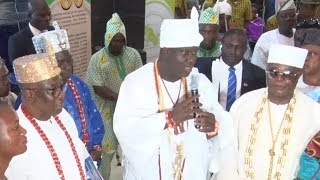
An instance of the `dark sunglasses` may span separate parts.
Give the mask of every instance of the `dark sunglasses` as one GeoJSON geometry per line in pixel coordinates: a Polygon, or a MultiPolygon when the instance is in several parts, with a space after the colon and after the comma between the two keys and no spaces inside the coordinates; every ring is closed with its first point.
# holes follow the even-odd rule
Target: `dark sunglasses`
{"type": "Polygon", "coordinates": [[[298,76],[298,73],[293,73],[288,70],[282,71],[284,72],[279,72],[275,70],[266,70],[266,72],[270,77],[275,79],[276,78],[280,77],[286,80],[290,80],[298,76]]]}

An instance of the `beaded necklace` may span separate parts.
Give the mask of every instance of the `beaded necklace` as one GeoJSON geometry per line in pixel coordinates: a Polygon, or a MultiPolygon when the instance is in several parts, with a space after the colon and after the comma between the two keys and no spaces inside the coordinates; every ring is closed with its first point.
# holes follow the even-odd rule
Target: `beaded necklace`
{"type": "Polygon", "coordinates": [[[85,115],[84,111],[84,107],[78,90],[71,78],[70,77],[67,81],[68,84],[71,88],[72,93],[76,101],[77,106],[79,111],[79,114],[81,122],[82,131],[83,133],[82,140],[87,147],[89,143],[89,136],[87,124],[85,115]]]}
{"type": "MultiPolygon", "coordinates": [[[[45,133],[36,121],[23,105],[21,107],[23,113],[27,118],[33,126],[38,133],[45,144],[47,148],[50,153],[56,168],[61,180],[65,180],[64,172],[63,171],[60,160],[52,144],[45,133]]],[[[77,164],[81,178],[81,180],[86,180],[86,177],[79,158],[75,148],[74,144],[70,135],[63,124],[62,123],[58,116],[53,117],[57,123],[62,131],[63,131],[68,141],[73,154],[77,164]]]]}

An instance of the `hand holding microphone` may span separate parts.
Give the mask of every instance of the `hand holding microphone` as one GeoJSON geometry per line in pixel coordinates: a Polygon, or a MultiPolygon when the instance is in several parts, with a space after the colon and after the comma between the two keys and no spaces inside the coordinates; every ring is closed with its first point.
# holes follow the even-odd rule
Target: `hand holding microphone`
{"type": "Polygon", "coordinates": [[[193,114],[197,114],[201,112],[202,112],[202,110],[198,108],[201,107],[203,105],[195,100],[199,98],[199,95],[194,95],[196,96],[191,96],[181,102],[178,103],[174,105],[171,111],[171,117],[173,121],[177,124],[179,124],[185,121],[193,118],[193,114]],[[195,108],[196,106],[197,108],[195,108]]]}
{"type": "MultiPolygon", "coordinates": [[[[198,95],[198,77],[195,75],[194,75],[192,76],[191,77],[190,87],[191,91],[191,96],[194,97],[198,95]]],[[[195,103],[199,103],[199,98],[196,98],[192,101],[195,103]]],[[[198,129],[202,128],[201,127],[199,124],[195,124],[195,128],[198,129]]],[[[196,119],[197,117],[197,113],[193,113],[193,118],[196,119]]],[[[192,109],[199,109],[199,107],[195,107],[192,109]]]]}

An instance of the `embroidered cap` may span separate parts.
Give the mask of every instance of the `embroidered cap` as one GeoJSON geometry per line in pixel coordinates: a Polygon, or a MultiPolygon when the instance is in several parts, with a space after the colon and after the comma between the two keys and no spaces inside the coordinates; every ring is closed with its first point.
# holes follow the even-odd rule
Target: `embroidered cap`
{"type": "Polygon", "coordinates": [[[115,12],[112,16],[112,18],[108,21],[106,26],[105,41],[105,47],[108,47],[114,35],[118,33],[121,33],[125,38],[126,40],[126,31],[125,26],[121,20],[119,15],[116,13],[115,12]]]}
{"type": "Polygon", "coordinates": [[[201,13],[199,21],[199,24],[215,24],[219,25],[219,12],[217,4],[212,8],[210,7],[207,8],[202,12],[201,13]]]}
{"type": "Polygon", "coordinates": [[[70,46],[66,30],[60,29],[57,23],[58,22],[53,22],[55,29],[56,30],[48,31],[44,32],[37,35],[32,38],[33,43],[36,51],[36,53],[47,53],[49,48],[48,43],[50,43],[51,44],[53,49],[53,53],[57,53],[62,51],[65,50],[69,50],[70,48],[70,46]]]}
{"type": "Polygon", "coordinates": [[[293,0],[276,0],[275,5],[275,12],[277,13],[281,11],[284,11],[290,9],[296,9],[296,8],[295,4],[293,0]]]}
{"type": "Polygon", "coordinates": [[[162,22],[160,30],[160,47],[163,48],[169,48],[190,47],[198,47],[202,41],[203,39],[202,35],[199,33],[198,20],[198,13],[194,13],[197,11],[193,6],[191,13],[191,19],[166,19],[162,22]]]}
{"type": "Polygon", "coordinates": [[[14,73],[15,71],[16,78],[18,83],[34,83],[50,79],[60,74],[61,70],[58,66],[56,59],[51,56],[47,53],[40,53],[38,54],[34,54],[21,57],[18,58],[13,61],[14,73]]]}
{"type": "Polygon", "coordinates": [[[274,63],[286,65],[299,68],[302,68],[303,66],[308,53],[308,51],[304,49],[291,46],[275,44],[273,46],[272,44],[269,51],[268,62],[269,63],[274,63]]]}

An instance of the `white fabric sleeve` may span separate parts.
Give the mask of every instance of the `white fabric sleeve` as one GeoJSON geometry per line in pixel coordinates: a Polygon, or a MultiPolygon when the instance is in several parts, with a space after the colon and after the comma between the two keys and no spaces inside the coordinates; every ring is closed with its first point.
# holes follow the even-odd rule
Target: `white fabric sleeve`
{"type": "Polygon", "coordinates": [[[123,153],[126,158],[135,169],[135,172],[141,176],[144,172],[145,168],[154,158],[158,156],[158,150],[162,140],[166,135],[164,129],[166,121],[164,113],[157,113],[157,98],[150,94],[157,94],[154,92],[149,92],[148,86],[141,86],[141,84],[137,84],[137,81],[127,77],[124,81],[121,86],[119,95],[114,115],[113,124],[113,128],[119,142],[123,151],[123,153]]]}

